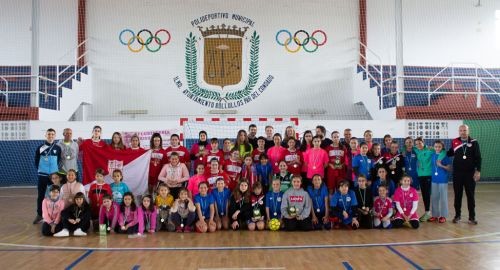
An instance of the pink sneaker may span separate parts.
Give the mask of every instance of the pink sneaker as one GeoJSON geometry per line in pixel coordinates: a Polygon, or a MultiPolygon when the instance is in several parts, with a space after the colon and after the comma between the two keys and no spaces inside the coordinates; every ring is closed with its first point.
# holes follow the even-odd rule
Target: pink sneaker
{"type": "Polygon", "coordinates": [[[192,231],[192,227],[190,226],[185,226],[184,228],[184,232],[187,233],[191,233],[192,231]]]}
{"type": "Polygon", "coordinates": [[[439,223],[445,223],[446,222],[446,218],[444,217],[439,217],[439,223]]]}

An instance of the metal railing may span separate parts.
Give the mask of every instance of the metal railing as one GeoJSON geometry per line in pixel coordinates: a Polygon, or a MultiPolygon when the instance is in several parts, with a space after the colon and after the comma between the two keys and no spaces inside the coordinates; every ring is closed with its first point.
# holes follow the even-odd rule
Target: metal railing
{"type": "MultiPolygon", "coordinates": [[[[0,94],[5,96],[5,107],[9,107],[9,95],[14,94],[27,94],[31,95],[38,94],[43,94],[45,98],[45,102],[47,102],[48,98],[52,97],[56,98],[56,110],[60,110],[60,92],[62,87],[69,81],[73,79],[82,72],[82,70],[88,66],[85,56],[87,55],[87,51],[85,49],[84,53],[78,56],[78,50],[87,43],[86,39],[74,48],[65,53],[62,57],[57,60],[58,64],[56,69],[57,75],[56,80],[54,80],[42,75],[4,75],[0,76],[0,85],[5,84],[4,88],[0,87],[0,93],[0,94]],[[9,84],[9,79],[16,78],[32,78],[37,77],[38,84],[42,86],[37,92],[33,91],[11,90],[9,84]],[[71,52],[75,52],[73,58],[74,64],[67,65],[61,63],[71,52]],[[72,73],[68,75],[68,76],[64,81],[60,82],[60,77],[73,67],[72,73]],[[50,87],[55,87],[56,94],[49,93],[50,87]],[[60,70],[62,66],[66,67],[60,70]]],[[[37,107],[41,106],[37,103],[37,107]]]]}
{"type": "Polygon", "coordinates": [[[389,85],[396,81],[397,77],[393,75],[392,66],[389,66],[389,77],[384,80],[384,72],[381,57],[376,53],[360,41],[358,41],[360,46],[365,49],[365,52],[371,54],[371,56],[377,60],[377,63],[373,63],[367,59],[370,57],[364,54],[360,50],[359,55],[362,60],[358,65],[361,67],[366,74],[375,84],[380,90],[379,101],[379,109],[385,109],[384,103],[383,101],[385,97],[397,94],[396,91],[392,91],[384,95],[384,89],[388,89],[383,85],[389,85]],[[374,71],[370,70],[370,65],[374,70],[374,71]],[[376,76],[380,77],[377,80],[376,76]]]}
{"type": "Polygon", "coordinates": [[[500,86],[500,79],[492,74],[487,69],[476,63],[452,63],[441,70],[429,79],[427,87],[428,97],[428,106],[431,106],[431,99],[432,95],[443,94],[469,94],[475,92],[477,96],[476,107],[481,108],[481,95],[496,95],[500,97],[500,88],[496,89],[491,86],[489,82],[495,82],[500,86]],[[457,83],[464,83],[473,81],[475,84],[474,92],[466,91],[456,91],[456,87],[457,83]],[[475,71],[470,75],[457,75],[457,69],[464,69],[468,67],[471,71],[475,71]],[[451,91],[439,91],[444,88],[450,83],[451,85],[451,91]],[[492,92],[489,93],[485,92],[481,90],[483,85],[492,92]],[[434,82],[438,83],[436,87],[432,89],[432,83],[434,82]],[[445,71],[449,71],[452,75],[445,75],[445,71]],[[480,74],[480,72],[484,73],[480,74]],[[482,75],[486,74],[486,76],[482,75]]]}

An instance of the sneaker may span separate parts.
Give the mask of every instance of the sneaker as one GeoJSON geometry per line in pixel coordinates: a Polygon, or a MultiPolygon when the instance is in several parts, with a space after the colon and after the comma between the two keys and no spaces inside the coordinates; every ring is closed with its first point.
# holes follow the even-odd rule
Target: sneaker
{"type": "Polygon", "coordinates": [[[444,217],[439,217],[439,223],[445,223],[446,222],[446,218],[444,217]]]}
{"type": "Polygon", "coordinates": [[[190,226],[185,226],[184,231],[186,233],[188,233],[192,232],[192,227],[190,226]]]}
{"type": "Polygon", "coordinates": [[[64,229],[59,232],[53,235],[55,237],[68,237],[69,235],[69,231],[66,229],[64,229]]]}
{"type": "Polygon", "coordinates": [[[42,216],[38,215],[37,215],[34,220],[33,223],[33,224],[37,224],[42,222],[43,220],[42,216]]]}
{"type": "Polygon", "coordinates": [[[178,233],[182,233],[183,232],[183,228],[181,226],[177,226],[175,231],[178,233]]]}
{"type": "Polygon", "coordinates": [[[461,219],[461,217],[459,216],[455,216],[455,218],[451,221],[454,223],[459,223],[461,219]]]}
{"type": "Polygon", "coordinates": [[[438,221],[438,218],[436,217],[431,217],[426,221],[430,222],[434,222],[438,221]]]}
{"type": "Polygon", "coordinates": [[[469,219],[468,223],[472,225],[477,225],[478,223],[478,221],[474,219],[469,219]]]}
{"type": "Polygon", "coordinates": [[[420,223],[421,222],[431,221],[429,219],[432,217],[426,212],[419,218],[420,223]]]}
{"type": "Polygon", "coordinates": [[[73,234],[75,236],[87,236],[87,233],[84,232],[79,228],[75,230],[73,234]]]}

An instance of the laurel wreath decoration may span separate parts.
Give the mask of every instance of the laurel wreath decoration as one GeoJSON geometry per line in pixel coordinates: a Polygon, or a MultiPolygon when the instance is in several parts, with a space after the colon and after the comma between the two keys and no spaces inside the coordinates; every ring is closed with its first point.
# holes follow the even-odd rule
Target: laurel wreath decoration
{"type": "Polygon", "coordinates": [[[258,67],[259,51],[260,38],[254,30],[250,42],[251,43],[250,50],[249,78],[245,88],[227,94],[222,98],[219,93],[215,91],[202,88],[198,85],[197,80],[198,76],[197,71],[198,68],[197,63],[196,37],[191,32],[186,39],[186,52],[185,56],[186,60],[186,66],[185,68],[189,91],[193,94],[200,97],[212,100],[220,101],[223,100],[239,100],[249,95],[259,79],[258,67]]]}

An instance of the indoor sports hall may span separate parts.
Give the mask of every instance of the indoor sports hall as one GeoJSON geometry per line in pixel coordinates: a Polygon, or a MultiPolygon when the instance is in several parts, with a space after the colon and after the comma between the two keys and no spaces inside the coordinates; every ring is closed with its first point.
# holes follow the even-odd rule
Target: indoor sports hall
{"type": "Polygon", "coordinates": [[[500,269],[500,144],[500,0],[312,0],[308,1],[180,0],[0,0],[0,110],[0,260],[2,269],[386,269],[500,269]]]}

